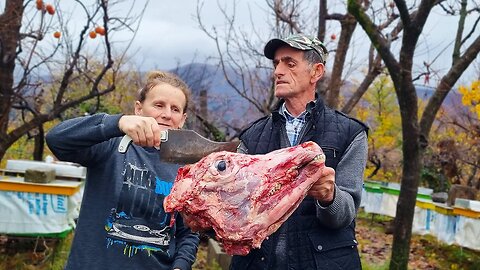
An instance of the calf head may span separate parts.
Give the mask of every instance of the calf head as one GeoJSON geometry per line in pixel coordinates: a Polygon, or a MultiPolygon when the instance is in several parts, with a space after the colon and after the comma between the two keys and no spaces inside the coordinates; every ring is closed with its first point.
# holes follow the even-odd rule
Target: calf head
{"type": "Polygon", "coordinates": [[[277,150],[264,155],[251,155],[238,153],[222,152],[212,153],[196,163],[180,168],[170,195],[165,200],[164,207],[167,212],[179,211],[187,224],[193,231],[200,231],[213,228],[218,238],[222,242],[227,253],[243,255],[247,254],[251,247],[259,247],[262,241],[269,235],[276,231],[281,224],[291,215],[306,195],[311,186],[319,177],[324,166],[325,157],[320,147],[315,142],[307,142],[296,146],[277,150]]]}

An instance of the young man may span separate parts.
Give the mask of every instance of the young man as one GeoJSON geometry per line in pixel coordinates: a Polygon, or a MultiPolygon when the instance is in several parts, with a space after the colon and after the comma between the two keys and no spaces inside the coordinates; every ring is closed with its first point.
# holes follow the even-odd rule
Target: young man
{"type": "Polygon", "coordinates": [[[171,214],[164,213],[163,202],[173,184],[179,165],[160,162],[158,151],[153,146],[160,146],[160,134],[162,130],[181,128],[185,122],[189,93],[187,85],[173,74],[162,72],[154,72],[149,75],[146,85],[139,92],[138,99],[135,104],[135,115],[114,115],[100,114],[67,120],[50,130],[46,138],[48,146],[59,160],[75,162],[87,167],[87,179],[77,227],[66,269],[166,269],[190,269],[195,259],[199,240],[198,235],[191,232],[183,223],[181,216],[175,216],[176,224],[170,228],[171,214]],[[118,147],[123,135],[128,134],[133,141],[125,153],[119,153],[118,147]]]}
{"type": "Polygon", "coordinates": [[[361,265],[355,237],[355,217],[360,204],[364,170],[367,156],[367,127],[360,122],[325,106],[324,101],[315,94],[316,84],[324,75],[327,52],[325,47],[318,39],[302,35],[295,35],[282,39],[272,39],[265,45],[264,52],[266,57],[273,60],[275,81],[275,94],[280,100],[278,106],[269,116],[259,119],[241,134],[240,151],[250,154],[264,154],[280,148],[288,147],[307,141],[313,141],[321,146],[326,156],[326,166],[321,176],[311,188],[308,195],[288,220],[272,235],[264,241],[260,249],[254,249],[246,256],[234,256],[230,268],[235,270],[258,269],[361,269],[361,265]]]}

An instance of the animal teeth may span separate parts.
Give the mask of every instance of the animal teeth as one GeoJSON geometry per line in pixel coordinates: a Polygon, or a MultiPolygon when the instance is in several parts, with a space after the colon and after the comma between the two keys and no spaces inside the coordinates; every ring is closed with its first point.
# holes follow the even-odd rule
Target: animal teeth
{"type": "Polygon", "coordinates": [[[325,155],[323,154],[319,154],[317,155],[310,161],[299,166],[294,167],[297,169],[297,170],[302,168],[309,164],[310,163],[316,161],[320,161],[318,160],[324,161],[325,159],[325,155]]]}

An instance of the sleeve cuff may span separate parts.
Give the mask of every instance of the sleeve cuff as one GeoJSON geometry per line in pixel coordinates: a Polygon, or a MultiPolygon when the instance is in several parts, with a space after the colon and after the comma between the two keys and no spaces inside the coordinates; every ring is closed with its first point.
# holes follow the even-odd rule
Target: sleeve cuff
{"type": "Polygon", "coordinates": [[[335,185],[335,193],[333,202],[330,205],[326,206],[322,206],[318,200],[315,200],[317,208],[317,210],[325,211],[331,215],[334,215],[337,211],[338,213],[339,203],[339,196],[336,195],[340,193],[338,186],[335,185]]]}
{"type": "Polygon", "coordinates": [[[183,270],[190,270],[191,268],[191,262],[190,264],[187,260],[180,258],[175,260],[172,268],[175,269],[177,268],[183,270]]]}

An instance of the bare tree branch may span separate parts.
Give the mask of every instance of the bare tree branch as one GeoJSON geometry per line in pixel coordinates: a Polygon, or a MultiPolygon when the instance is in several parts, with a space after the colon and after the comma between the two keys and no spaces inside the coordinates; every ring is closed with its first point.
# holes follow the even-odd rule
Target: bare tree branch
{"type": "MultiPolygon", "coordinates": [[[[73,3],[83,11],[84,23],[82,29],[73,35],[69,33],[69,27],[62,10],[57,7],[54,12],[49,14],[43,9],[38,11],[34,8],[27,14],[22,13],[25,6],[37,4],[33,1],[27,1],[24,6],[22,0],[8,0],[4,13],[0,15],[0,62],[0,92],[1,113],[0,120],[0,158],[4,156],[7,150],[14,142],[34,129],[43,130],[43,124],[56,118],[69,109],[90,100],[95,100],[95,108],[100,107],[100,97],[115,90],[116,84],[116,75],[125,56],[125,50],[120,50],[121,59],[114,67],[113,43],[110,36],[114,31],[127,28],[135,30],[139,27],[134,23],[140,20],[131,13],[132,9],[125,10],[128,15],[122,19],[120,24],[111,14],[111,7],[122,1],[101,0],[88,6],[84,1],[77,0],[73,3]],[[103,27],[103,32],[98,32],[101,38],[97,39],[99,43],[104,46],[102,56],[97,58],[90,56],[86,44],[88,31],[100,25],[103,27]],[[39,42],[46,34],[61,29],[61,38],[50,47],[39,42]],[[77,84],[83,84],[88,91],[76,94],[72,93],[77,84]],[[14,80],[13,75],[17,63],[21,69],[21,76],[14,80]],[[13,126],[9,117],[13,114],[22,115],[21,119],[14,120],[13,126]],[[37,75],[39,69],[43,78],[37,75]]],[[[44,138],[35,137],[37,141],[44,138]]],[[[42,150],[37,144],[36,149],[42,150]]],[[[39,152],[34,154],[38,158],[39,152]]]]}

